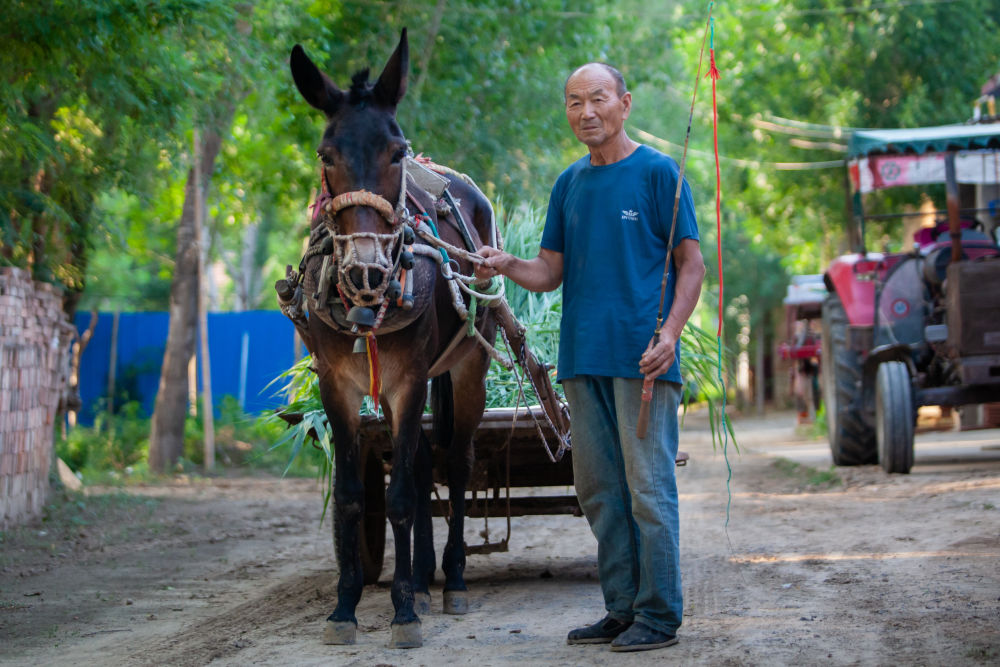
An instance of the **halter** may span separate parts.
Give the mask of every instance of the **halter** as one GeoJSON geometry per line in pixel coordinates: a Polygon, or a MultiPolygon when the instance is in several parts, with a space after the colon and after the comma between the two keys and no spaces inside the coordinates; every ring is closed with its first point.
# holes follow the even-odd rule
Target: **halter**
{"type": "Polygon", "coordinates": [[[407,171],[405,158],[400,164],[400,182],[399,197],[395,206],[379,194],[362,189],[331,196],[325,168],[322,173],[322,191],[314,208],[314,220],[323,213],[327,214],[322,223],[329,232],[333,245],[333,256],[337,265],[337,282],[343,296],[347,298],[345,308],[356,305],[370,308],[380,303],[386,303],[386,292],[399,267],[399,260],[404,245],[399,242],[403,232],[404,224],[409,218],[405,205],[407,171]],[[337,234],[337,219],[340,212],[353,206],[364,206],[374,209],[394,228],[391,233],[359,232],[351,234],[337,234]],[[374,261],[364,261],[359,257],[356,242],[361,239],[371,240],[375,253],[374,261]],[[361,279],[361,286],[357,285],[350,275],[357,272],[361,279]],[[382,277],[373,286],[371,278],[372,272],[382,277]]]}

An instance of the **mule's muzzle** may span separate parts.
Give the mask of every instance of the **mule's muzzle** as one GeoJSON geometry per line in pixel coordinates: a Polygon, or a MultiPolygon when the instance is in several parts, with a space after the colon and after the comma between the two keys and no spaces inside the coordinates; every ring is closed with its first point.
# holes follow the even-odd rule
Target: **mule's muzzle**
{"type": "Polygon", "coordinates": [[[338,281],[344,293],[354,305],[371,306],[383,300],[388,284],[392,278],[396,265],[394,250],[398,248],[399,232],[385,234],[361,233],[334,236],[335,252],[338,262],[338,281]]]}

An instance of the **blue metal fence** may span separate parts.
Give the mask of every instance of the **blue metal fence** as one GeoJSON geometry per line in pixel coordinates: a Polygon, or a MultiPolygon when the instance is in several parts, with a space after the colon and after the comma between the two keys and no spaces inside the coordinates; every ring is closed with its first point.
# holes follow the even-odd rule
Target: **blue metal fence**
{"type": "MultiPolygon", "coordinates": [[[[235,396],[246,413],[255,414],[283,405],[281,397],[274,395],[276,387],[265,390],[268,384],[295,361],[294,326],[280,311],[248,311],[235,313],[208,313],[209,348],[213,397],[216,407],[225,395],[235,396]]],[[[168,314],[164,312],[121,313],[118,317],[117,352],[115,363],[115,394],[125,393],[129,399],[139,401],[147,415],[151,416],[158,387],[169,322],[168,314]]],[[[95,414],[105,407],[108,393],[114,313],[101,313],[92,337],[80,361],[80,390],[83,406],[79,414],[79,422],[91,425],[95,414]]],[[[90,323],[90,313],[77,313],[75,323],[81,334],[90,323]]],[[[197,377],[200,392],[201,374],[199,369],[197,377]]],[[[199,346],[198,369],[201,363],[199,346]]]]}

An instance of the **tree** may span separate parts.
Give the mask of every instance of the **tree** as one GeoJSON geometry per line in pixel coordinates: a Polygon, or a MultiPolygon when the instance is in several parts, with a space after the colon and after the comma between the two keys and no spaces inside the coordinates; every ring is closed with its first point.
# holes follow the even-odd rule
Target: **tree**
{"type": "Polygon", "coordinates": [[[191,168],[188,175],[183,210],[177,229],[177,252],[171,289],[168,336],[161,371],[161,377],[152,419],[149,452],[149,464],[151,471],[162,472],[169,470],[183,454],[189,363],[195,353],[198,299],[200,295],[199,254],[201,250],[195,231],[196,206],[204,199],[216,157],[221,147],[222,137],[217,127],[201,136],[195,154],[200,161],[199,169],[191,168]],[[201,188],[201,194],[196,193],[196,188],[201,188]]]}
{"type": "MultiPolygon", "coordinates": [[[[196,219],[204,214],[205,196],[224,137],[229,131],[236,108],[249,88],[249,79],[243,77],[253,72],[243,56],[252,52],[245,43],[251,35],[250,6],[238,5],[231,30],[227,32],[209,32],[207,36],[214,39],[212,49],[198,49],[196,57],[206,59],[202,64],[211,74],[206,86],[215,88],[211,103],[195,110],[195,122],[202,130],[196,133],[192,161],[197,163],[188,170],[182,213],[177,228],[176,258],[170,298],[170,312],[167,342],[161,370],[161,377],[152,419],[149,450],[149,467],[156,472],[164,472],[170,469],[183,453],[190,361],[195,355],[196,331],[199,301],[203,296],[201,288],[203,258],[199,255],[205,251],[196,231],[196,219]]],[[[210,429],[211,418],[208,414],[205,427],[210,429]]]]}
{"type": "Polygon", "coordinates": [[[6,47],[0,53],[0,220],[3,224],[3,261],[29,268],[37,279],[57,282],[70,290],[66,308],[71,312],[84,285],[97,197],[110,187],[149,187],[156,175],[149,167],[155,164],[157,144],[169,140],[178,103],[190,94],[184,82],[189,72],[187,63],[176,57],[177,30],[188,20],[210,20],[218,11],[207,0],[136,0],[115,3],[83,0],[79,2],[9,3],[0,17],[0,34],[6,47]]]}

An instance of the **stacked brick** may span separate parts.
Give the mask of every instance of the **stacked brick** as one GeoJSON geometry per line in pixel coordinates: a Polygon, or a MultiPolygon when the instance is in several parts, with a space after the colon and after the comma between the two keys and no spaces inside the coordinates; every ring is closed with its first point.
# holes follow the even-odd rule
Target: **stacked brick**
{"type": "Polygon", "coordinates": [[[32,281],[27,271],[3,266],[0,270],[0,529],[22,524],[39,516],[47,499],[56,410],[65,389],[69,347],[74,331],[63,312],[60,290],[48,284],[32,281]]]}

